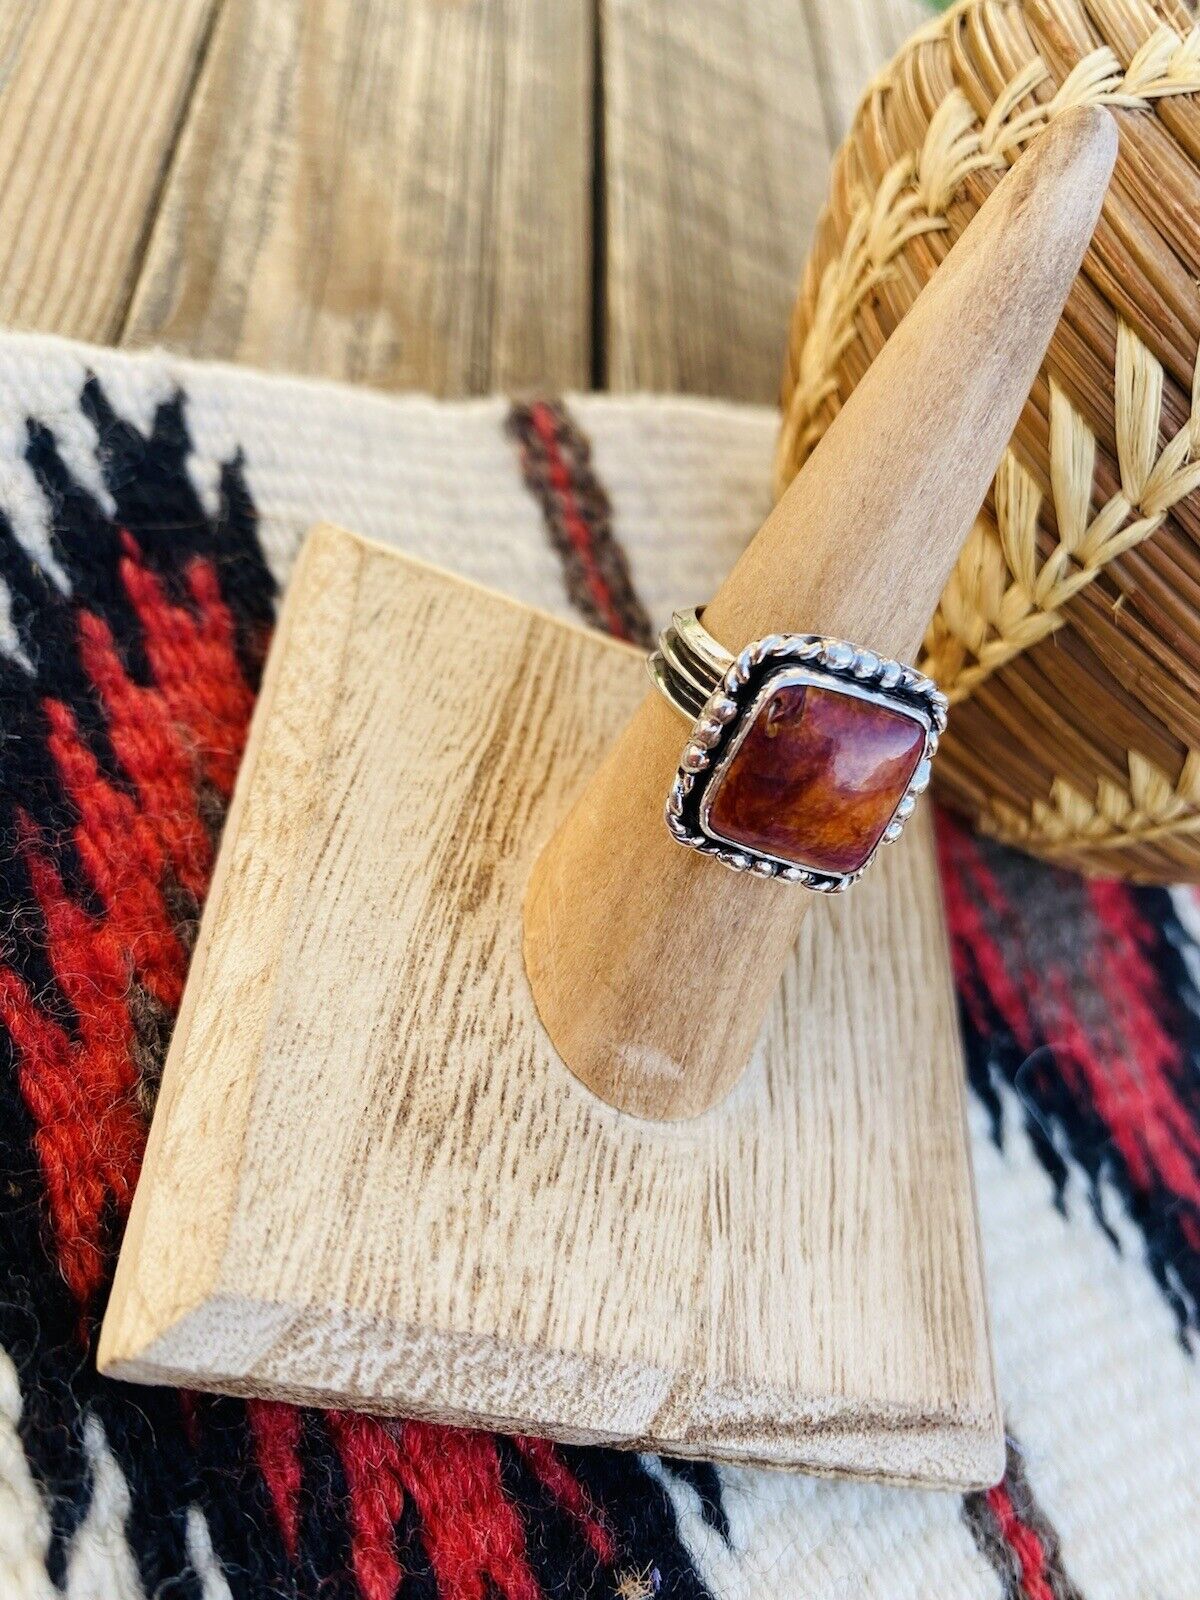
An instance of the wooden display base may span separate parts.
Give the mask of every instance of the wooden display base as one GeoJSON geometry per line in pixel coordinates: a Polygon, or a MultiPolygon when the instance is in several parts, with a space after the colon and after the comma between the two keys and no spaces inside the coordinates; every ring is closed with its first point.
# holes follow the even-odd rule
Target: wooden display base
{"type": "MultiPolygon", "coordinates": [[[[927,814],[846,899],[813,906],[749,1071],[723,1103],[691,1122],[649,1123],[610,1109],[566,1071],[539,1023],[521,958],[521,900],[536,856],[646,690],[638,653],[331,528],[310,535],[288,594],[224,839],[101,1340],[100,1367],[114,1377],[423,1417],[702,1457],[967,1487],[995,1482],[1004,1464],[964,1121],[963,1068],[927,814]]],[[[714,983],[734,983],[753,950],[714,950],[714,983]]]]}

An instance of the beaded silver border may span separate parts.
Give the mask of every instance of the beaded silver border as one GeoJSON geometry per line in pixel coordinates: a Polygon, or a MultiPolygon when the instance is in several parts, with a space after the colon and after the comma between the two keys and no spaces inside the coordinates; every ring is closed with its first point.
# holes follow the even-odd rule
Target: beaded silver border
{"type": "Polygon", "coordinates": [[[714,779],[722,775],[767,689],[781,674],[776,668],[803,667],[803,679],[838,689],[854,688],[856,696],[905,712],[926,724],[925,746],[912,780],[897,806],[880,842],[895,842],[929,782],[932,759],[947,723],[948,701],[932,680],[913,668],[847,642],[814,635],[771,635],[748,644],[735,658],[696,719],[665,805],[666,827],[679,843],[715,858],[730,869],[791,882],[822,893],[841,893],[862,876],[877,852],[852,874],[834,874],[815,870],[721,840],[704,829],[705,793],[714,779]]]}

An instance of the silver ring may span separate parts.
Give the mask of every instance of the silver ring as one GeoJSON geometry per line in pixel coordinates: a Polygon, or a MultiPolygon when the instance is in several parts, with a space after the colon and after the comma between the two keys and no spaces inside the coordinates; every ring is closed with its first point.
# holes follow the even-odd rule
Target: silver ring
{"type": "Polygon", "coordinates": [[[650,676],[665,697],[693,726],[665,806],[667,827],[680,844],[715,857],[728,867],[830,893],[841,892],[859,879],[881,844],[897,840],[930,778],[932,759],[947,721],[948,701],[933,681],[915,669],[843,640],[808,634],[777,634],[753,641],[734,656],[706,631],[698,609],[677,611],[647,663],[650,676]]]}

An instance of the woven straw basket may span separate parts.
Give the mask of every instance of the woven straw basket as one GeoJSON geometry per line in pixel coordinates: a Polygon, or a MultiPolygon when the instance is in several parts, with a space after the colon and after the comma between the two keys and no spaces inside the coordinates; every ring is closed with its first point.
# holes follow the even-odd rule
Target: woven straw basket
{"type": "Polygon", "coordinates": [[[942,798],[1003,840],[1077,867],[1147,881],[1200,879],[1200,180],[1200,36],[1181,0],[965,0],[920,31],[868,90],[835,167],[791,327],[778,462],[779,488],[791,478],[883,343],[1003,172],[1058,112],[1081,103],[1109,105],[1121,126],[1117,172],[1096,235],[1028,404],[927,636],[923,664],[956,703],[938,768],[942,798]]]}

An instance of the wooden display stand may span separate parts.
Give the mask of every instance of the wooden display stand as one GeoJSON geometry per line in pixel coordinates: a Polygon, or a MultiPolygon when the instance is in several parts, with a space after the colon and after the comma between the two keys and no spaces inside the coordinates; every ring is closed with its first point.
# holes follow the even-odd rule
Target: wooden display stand
{"type": "MultiPolygon", "coordinates": [[[[963,1070],[927,814],[848,897],[832,902],[732,874],[666,841],[660,802],[645,816],[634,767],[614,768],[614,748],[670,771],[687,730],[645,694],[643,660],[632,650],[333,529],[311,534],[289,588],[221,851],[101,1340],[100,1364],[110,1375],[739,1461],[966,1487],[995,1481],[1004,1464],[963,1115],[963,1070]],[[685,907],[683,949],[720,952],[707,1015],[722,1046],[688,1061],[674,1016],[687,966],[669,960],[685,907]],[[570,845],[607,807],[625,831],[608,833],[610,860],[570,845]],[[659,907],[641,899],[628,862],[661,831],[668,849],[646,856],[659,907]],[[621,903],[642,906],[637,945],[625,950],[621,903]],[[618,1015],[622,1025],[598,1036],[587,1020],[618,1015]]],[[[984,211],[966,266],[994,272],[998,313],[1021,307],[1018,333],[986,332],[1005,368],[971,418],[976,482],[943,490],[961,525],[928,539],[942,571],[974,511],[1077,266],[1113,154],[1109,128],[1091,115],[1064,119],[984,211]]],[[[785,508],[758,539],[714,609],[739,639],[780,599],[775,625],[795,625],[796,522],[785,508]]],[[[923,466],[924,494],[896,498],[890,539],[938,523],[923,466]]],[[[897,638],[932,601],[906,568],[911,598],[892,604],[897,638]]],[[[945,318],[965,288],[948,272],[939,310],[945,318]]],[[[866,562],[877,586],[901,568],[878,554],[866,562]]],[[[838,626],[846,609],[807,624],[838,626]]]]}

